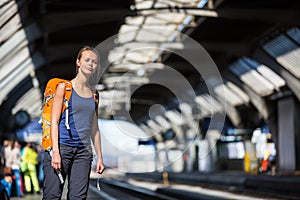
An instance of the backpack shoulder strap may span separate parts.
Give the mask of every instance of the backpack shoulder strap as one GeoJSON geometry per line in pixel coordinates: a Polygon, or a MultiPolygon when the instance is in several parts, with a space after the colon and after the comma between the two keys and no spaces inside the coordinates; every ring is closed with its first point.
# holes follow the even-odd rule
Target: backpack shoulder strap
{"type": "Polygon", "coordinates": [[[61,81],[65,83],[65,96],[64,94],[65,101],[69,101],[71,97],[72,89],[72,82],[67,80],[61,79],[61,81]]]}
{"type": "Polygon", "coordinates": [[[99,99],[99,93],[96,89],[94,93],[95,108],[96,114],[98,118],[98,113],[99,99]]]}

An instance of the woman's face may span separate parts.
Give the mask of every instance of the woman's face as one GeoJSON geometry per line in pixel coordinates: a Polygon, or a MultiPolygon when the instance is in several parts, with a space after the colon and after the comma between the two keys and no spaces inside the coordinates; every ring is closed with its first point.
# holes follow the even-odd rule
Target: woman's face
{"type": "Polygon", "coordinates": [[[19,142],[17,141],[14,142],[14,147],[19,147],[19,142]]]}
{"type": "Polygon", "coordinates": [[[79,71],[80,71],[84,74],[88,76],[92,75],[95,71],[97,67],[98,63],[98,59],[97,55],[93,52],[89,50],[85,50],[87,51],[83,51],[80,59],[77,59],[77,66],[79,67],[79,71]]]}

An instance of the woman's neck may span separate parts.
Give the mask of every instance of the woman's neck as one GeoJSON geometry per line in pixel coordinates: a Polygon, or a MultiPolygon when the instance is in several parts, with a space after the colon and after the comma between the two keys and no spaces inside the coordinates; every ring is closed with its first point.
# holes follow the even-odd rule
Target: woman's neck
{"type": "Polygon", "coordinates": [[[78,88],[82,89],[85,88],[90,87],[89,83],[86,77],[81,76],[77,75],[72,81],[72,84],[78,88]]]}

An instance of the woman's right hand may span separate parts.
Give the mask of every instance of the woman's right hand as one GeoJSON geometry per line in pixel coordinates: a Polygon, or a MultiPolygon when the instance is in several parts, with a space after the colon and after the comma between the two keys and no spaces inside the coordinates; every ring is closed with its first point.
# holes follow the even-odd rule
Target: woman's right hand
{"type": "Polygon", "coordinates": [[[59,151],[53,151],[52,154],[52,159],[51,163],[53,168],[57,171],[60,171],[61,169],[61,157],[59,151]]]}

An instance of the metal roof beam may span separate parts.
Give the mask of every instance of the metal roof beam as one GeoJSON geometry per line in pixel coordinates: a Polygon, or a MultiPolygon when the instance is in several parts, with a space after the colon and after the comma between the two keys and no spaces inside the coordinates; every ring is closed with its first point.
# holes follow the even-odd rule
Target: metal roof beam
{"type": "Polygon", "coordinates": [[[241,20],[251,20],[251,21],[255,20],[264,22],[279,23],[294,25],[299,25],[300,23],[300,14],[299,10],[295,9],[264,9],[258,8],[254,9],[234,8],[219,8],[221,9],[217,9],[218,17],[221,18],[227,18],[241,20]],[[293,19],[295,20],[290,20],[293,19]]]}
{"type": "Polygon", "coordinates": [[[206,17],[220,18],[224,18],[242,20],[247,20],[251,21],[255,20],[264,22],[279,23],[297,25],[300,23],[300,14],[298,10],[294,9],[263,9],[257,8],[253,9],[241,8],[219,8],[215,10],[208,9],[204,9],[185,7],[181,8],[159,7],[161,8],[149,9],[141,9],[137,11],[145,16],[154,14],[159,12],[160,13],[174,12],[177,13],[185,13],[190,15],[206,17]],[[294,18],[296,20],[290,20],[294,18]]]}
{"type": "Polygon", "coordinates": [[[217,41],[219,42],[213,41],[199,41],[199,42],[207,51],[212,52],[210,51],[223,52],[228,53],[235,56],[242,56],[249,55],[252,49],[251,43],[247,42],[243,42],[225,41],[217,41]]]}
{"type": "Polygon", "coordinates": [[[73,27],[86,25],[91,24],[96,24],[114,21],[119,21],[129,15],[130,13],[128,9],[120,8],[116,8],[114,9],[101,10],[93,11],[86,11],[68,12],[52,14],[48,14],[41,17],[38,21],[44,32],[49,33],[73,27]]]}

